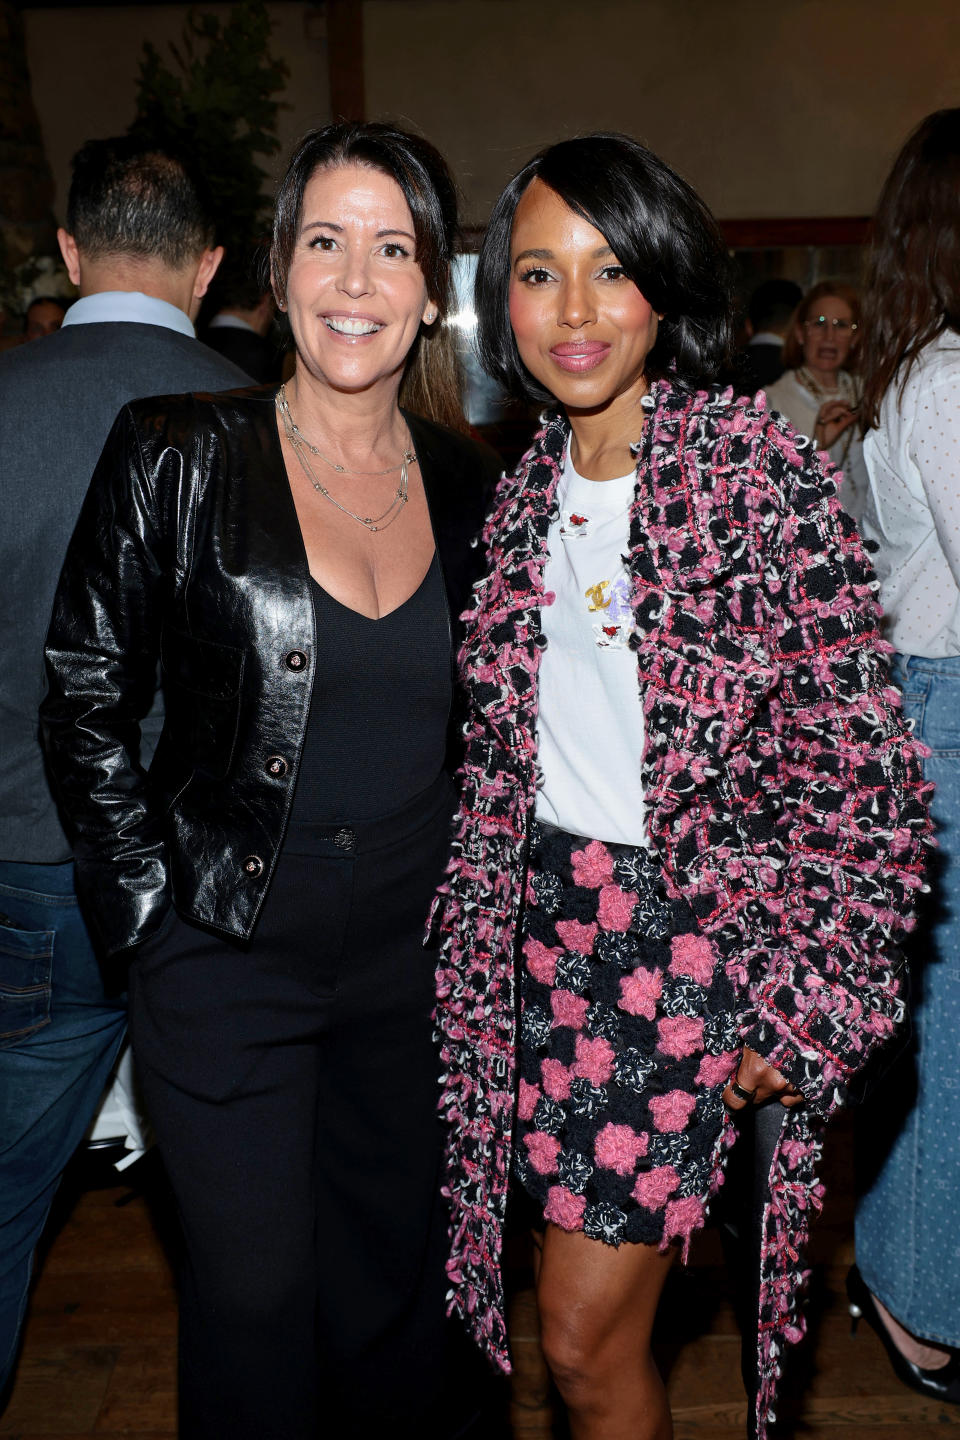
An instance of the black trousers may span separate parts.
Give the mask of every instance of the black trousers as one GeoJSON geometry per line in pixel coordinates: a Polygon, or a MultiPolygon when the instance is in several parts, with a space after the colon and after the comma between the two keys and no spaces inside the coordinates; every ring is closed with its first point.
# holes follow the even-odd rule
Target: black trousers
{"type": "Polygon", "coordinates": [[[180,1440],[306,1440],[322,1434],[379,1435],[401,1425],[428,1436],[457,1434],[473,1399],[467,1393],[454,1406],[449,1392],[462,1392],[450,1347],[455,1341],[444,1315],[446,1216],[440,1190],[442,1132],[437,1113],[438,1057],[432,1038],[433,960],[421,943],[426,912],[446,859],[450,797],[446,780],[401,813],[366,826],[301,826],[289,836],[254,938],[246,948],[174,918],[133,963],[130,1025],[144,1093],[180,1211],[185,1238],[180,1330],[180,1440]]]}

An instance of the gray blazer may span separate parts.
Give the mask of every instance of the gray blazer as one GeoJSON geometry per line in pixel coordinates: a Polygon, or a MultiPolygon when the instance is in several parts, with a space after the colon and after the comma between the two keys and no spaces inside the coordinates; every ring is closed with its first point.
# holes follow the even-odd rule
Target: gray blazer
{"type": "Polygon", "coordinates": [[[0,614],[4,630],[0,654],[0,860],[56,864],[72,857],[47,780],[38,734],[37,713],[43,690],[43,646],[63,557],[100,452],[120,407],[133,398],[188,391],[221,391],[251,384],[244,372],[191,337],[157,325],[120,321],[69,326],[51,336],[0,354],[0,614]]]}

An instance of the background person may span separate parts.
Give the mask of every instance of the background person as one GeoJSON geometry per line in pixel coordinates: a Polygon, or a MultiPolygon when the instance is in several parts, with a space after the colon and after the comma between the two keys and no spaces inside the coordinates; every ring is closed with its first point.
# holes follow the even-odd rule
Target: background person
{"type": "Polygon", "coordinates": [[[956,1238],[956,1198],[960,1190],[960,1122],[953,1099],[958,1087],[957,1045],[960,1021],[960,539],[960,108],[930,114],[907,141],[884,184],[873,225],[865,303],[863,420],[869,491],[862,529],[873,545],[887,632],[897,651],[893,672],[917,736],[929,749],[923,772],[935,785],[932,808],[938,842],[930,893],[910,945],[914,1029],[911,1050],[894,1066],[860,1116],[861,1191],[856,1214],[857,1265],[848,1280],[851,1302],[875,1327],[901,1380],[936,1399],[960,1403],[960,1258],[956,1238]]]}
{"type": "Polygon", "coordinates": [[[456,1435],[478,1396],[452,1373],[444,1308],[447,1213],[442,1197],[431,959],[421,945],[425,913],[447,856],[451,790],[447,753],[456,621],[482,553],[473,547],[497,457],[415,409],[461,419],[449,334],[440,328],[451,299],[450,264],[456,233],[456,193],[443,160],[427,142],[388,126],[338,124],[310,133],[296,150],[278,193],[272,256],[274,286],[297,343],[296,372],[284,391],[185,397],[126,408],[107,443],[65,564],[47,646],[50,693],[42,712],[48,755],[75,835],[82,895],[108,954],[130,959],[131,1031],[143,1089],[186,1234],[179,1331],[181,1440],[312,1440],[322,1429],[364,1437],[395,1431],[456,1435]],[[138,765],[135,732],[159,657],[167,702],[163,733],[149,775],[138,765]]]}
{"type": "Polygon", "coordinates": [[[785,374],[766,388],[767,407],[781,411],[799,432],[810,437],[844,473],[839,493],[844,507],[854,520],[860,520],[867,486],[857,419],[859,389],[850,367],[858,335],[860,304],[854,287],[827,280],[816,285],[803,297],[784,345],[785,374]]]}
{"type": "Polygon", "coordinates": [[[23,337],[24,343],[43,338],[54,333],[61,328],[68,307],[64,302],[54,297],[44,296],[37,296],[29,304],[24,316],[23,337]]]}
{"type": "Polygon", "coordinates": [[[203,338],[209,346],[241,367],[260,384],[278,383],[281,378],[281,348],[275,328],[275,301],[269,283],[261,281],[257,274],[258,256],[240,255],[227,262],[222,275],[218,277],[214,299],[217,306],[215,313],[203,329],[203,338]]]}
{"type": "MultiPolygon", "coordinates": [[[[11,1372],[17,1349],[34,1251],[64,1167],[90,1124],[123,1037],[127,1012],[121,976],[104,979],[77,900],[72,846],[59,819],[37,732],[37,710],[42,696],[43,642],[64,555],[101,449],[121,403],[139,395],[193,388],[221,389],[249,384],[249,377],[195,340],[192,319],[221,258],[203,189],[181,159],[125,138],[90,141],[74,157],[65,228],[57,235],[72,281],[81,291],[59,330],[40,345],[23,345],[0,355],[0,505],[5,518],[0,537],[0,606],[7,622],[0,662],[0,983],[3,994],[0,1048],[0,1390],[11,1372]]],[[[155,712],[142,727],[143,759],[150,755],[160,725],[155,712]]]]}
{"type": "Polygon", "coordinates": [[[783,354],[785,340],[792,325],[796,309],[802,299],[802,290],[796,283],[784,278],[772,278],[756,287],[749,299],[747,326],[749,337],[745,346],[734,358],[732,368],[736,393],[754,395],[780,378],[785,368],[783,354]]]}
{"type": "Polygon", "coordinates": [[[667,1440],[672,1423],[649,1347],[656,1304],[676,1246],[686,1249],[720,1180],[732,1109],[773,1101],[789,1112],[769,1177],[756,1334],[762,1369],[756,1416],[764,1434],[784,1342],[797,1336],[798,1253],[819,1194],[812,1175],[821,1118],[842,1102],[849,1078],[902,1015],[890,937],[908,914],[927,828],[916,748],[890,696],[865,555],[818,456],[782,421],[710,385],[730,335],[723,241],[702,202],[662,161],[627,136],[599,134],[554,145],[522,168],[495,205],[479,260],[477,290],[481,358],[504,386],[554,408],[515,474],[502,480],[485,532],[491,569],[475,589],[462,654],[470,707],[453,857],[439,903],[442,949],[438,980],[455,1238],[450,1267],[454,1305],[493,1356],[506,1357],[499,1242],[510,1165],[546,1222],[537,1278],[542,1343],[577,1440],[667,1440]],[[513,955],[521,941],[520,1034],[515,1034],[513,955]],[[514,1109],[513,1043],[520,1083],[514,1109]]]}

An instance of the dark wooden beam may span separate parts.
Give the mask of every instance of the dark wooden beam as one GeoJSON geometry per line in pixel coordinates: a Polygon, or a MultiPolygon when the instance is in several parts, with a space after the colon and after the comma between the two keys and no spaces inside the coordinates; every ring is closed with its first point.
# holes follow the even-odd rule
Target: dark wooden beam
{"type": "MultiPolygon", "coordinates": [[[[786,247],[827,247],[865,244],[869,236],[870,217],[798,217],[794,218],[718,219],[718,224],[724,239],[731,249],[774,249],[786,247]]],[[[463,227],[461,234],[462,248],[468,252],[479,251],[485,231],[485,226],[463,227]]]]}
{"type": "Polygon", "coordinates": [[[334,121],[345,120],[361,121],[365,119],[365,94],[363,40],[363,0],[326,0],[328,63],[332,117],[334,121]]]}
{"type": "Polygon", "coordinates": [[[722,219],[717,222],[728,245],[733,249],[799,247],[807,246],[826,247],[864,244],[867,238],[870,221],[869,217],[811,217],[743,219],[722,219]]]}

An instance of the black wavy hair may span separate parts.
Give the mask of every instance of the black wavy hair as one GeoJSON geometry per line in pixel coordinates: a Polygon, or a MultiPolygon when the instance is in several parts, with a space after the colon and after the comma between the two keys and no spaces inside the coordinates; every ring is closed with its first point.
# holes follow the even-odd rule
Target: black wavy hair
{"type": "Polygon", "coordinates": [[[385,123],[335,122],[305,134],[293,154],[277,192],[270,262],[271,279],[278,304],[285,305],[287,278],[296,243],[307,185],[317,171],[355,165],[369,167],[390,176],[399,186],[411,211],[416,243],[416,259],[425,280],[428,296],[438,309],[438,321],[428,329],[423,327],[409,355],[399,402],[410,409],[457,429],[466,428],[461,401],[461,378],[452,338],[445,323],[454,298],[451,264],[459,235],[458,198],[455,182],[441,153],[424,138],[385,123]]]}
{"type": "Polygon", "coordinates": [[[733,289],[728,252],[712,214],[694,190],[657,156],[626,134],[599,132],[554,144],[537,155],[511,180],[494,206],[479,257],[476,285],[479,351],[484,368],[515,397],[540,403],[554,399],[522,365],[509,320],[510,243],[514,215],[521,197],[534,179],[539,179],[604,236],[620,264],[650,304],[664,316],[644,370],[649,380],[668,376],[673,383],[692,389],[711,382],[729,355],[732,337],[733,289]]]}

